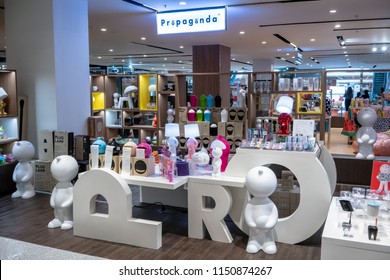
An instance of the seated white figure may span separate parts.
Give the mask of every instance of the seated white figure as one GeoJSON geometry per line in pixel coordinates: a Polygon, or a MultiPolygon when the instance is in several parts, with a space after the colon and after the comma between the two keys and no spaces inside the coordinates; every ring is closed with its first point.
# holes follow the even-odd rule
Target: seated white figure
{"type": "Polygon", "coordinates": [[[263,166],[253,167],[248,173],[247,172],[245,185],[250,193],[253,197],[246,206],[244,214],[246,222],[250,229],[248,243],[246,249],[247,253],[256,253],[261,250],[268,254],[274,254],[277,250],[274,238],[274,234],[273,230],[277,223],[278,219],[278,211],[276,205],[268,198],[275,190],[277,186],[277,179],[273,171],[267,167],[263,166]]]}
{"type": "Polygon", "coordinates": [[[123,96],[119,98],[119,103],[118,108],[124,108],[123,103],[123,102],[127,102],[128,104],[128,108],[133,109],[134,107],[132,99],[132,93],[134,93],[139,90],[138,89],[136,86],[131,85],[126,87],[123,93],[123,96]]]}
{"type": "Polygon", "coordinates": [[[15,159],[19,161],[14,170],[13,175],[13,181],[16,182],[16,190],[11,197],[14,198],[23,197],[21,198],[27,199],[35,196],[35,189],[32,184],[33,172],[33,168],[30,162],[35,154],[35,148],[30,142],[26,141],[17,141],[12,150],[12,154],[15,159]]]}
{"type": "Polygon", "coordinates": [[[54,228],[61,227],[61,229],[65,230],[73,228],[73,185],[70,181],[77,176],[78,172],[78,164],[76,160],[72,157],[67,155],[61,155],[54,159],[51,165],[51,171],[52,175],[58,182],[54,188],[50,200],[50,204],[53,209],[54,207],[54,219],[48,223],[48,228],[54,228]]]}

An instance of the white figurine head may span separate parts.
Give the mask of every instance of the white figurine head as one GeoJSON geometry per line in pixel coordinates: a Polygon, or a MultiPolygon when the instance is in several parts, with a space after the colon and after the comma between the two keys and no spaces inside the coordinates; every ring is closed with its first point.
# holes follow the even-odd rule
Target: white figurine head
{"type": "Polygon", "coordinates": [[[214,149],[213,147],[212,154],[214,158],[220,158],[222,155],[222,149],[219,147],[215,147],[214,149]]]}
{"type": "Polygon", "coordinates": [[[193,162],[199,165],[205,165],[209,163],[210,158],[206,150],[202,149],[202,150],[193,154],[192,159],[193,162]]]}
{"type": "Polygon", "coordinates": [[[69,182],[73,179],[75,178],[78,173],[78,165],[77,161],[73,157],[66,155],[63,155],[56,157],[51,164],[51,168],[50,168],[53,178],[54,178],[59,182],[69,182]]]}
{"type": "Polygon", "coordinates": [[[386,174],[390,174],[390,165],[388,164],[383,164],[382,166],[381,164],[380,171],[380,172],[386,174]]]}
{"type": "Polygon", "coordinates": [[[258,166],[253,168],[247,173],[246,178],[246,186],[249,191],[254,197],[265,198],[270,196],[275,190],[277,186],[277,179],[273,171],[267,167],[263,166],[258,166]]]}
{"type": "Polygon", "coordinates": [[[33,158],[35,154],[35,149],[31,142],[25,141],[17,141],[12,150],[12,154],[16,160],[20,161],[21,162],[25,162],[29,161],[33,158]]]}
{"type": "Polygon", "coordinates": [[[357,117],[358,122],[362,125],[360,126],[371,126],[376,122],[377,118],[377,114],[375,110],[370,107],[364,107],[358,112],[357,117]]]}

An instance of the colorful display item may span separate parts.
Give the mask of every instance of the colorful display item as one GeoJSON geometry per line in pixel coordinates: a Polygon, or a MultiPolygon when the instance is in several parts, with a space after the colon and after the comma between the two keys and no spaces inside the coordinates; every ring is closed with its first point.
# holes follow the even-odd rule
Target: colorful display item
{"type": "Polygon", "coordinates": [[[152,153],[152,149],[150,145],[144,140],[139,144],[138,144],[137,148],[140,148],[145,149],[145,158],[149,158],[150,157],[152,153]]]}
{"type": "Polygon", "coordinates": [[[291,115],[287,113],[281,113],[278,118],[279,128],[278,135],[289,135],[290,133],[289,128],[290,122],[291,124],[292,119],[291,115]]]}
{"type": "Polygon", "coordinates": [[[107,145],[104,140],[100,137],[99,137],[91,144],[94,145],[98,145],[99,147],[98,152],[99,150],[99,154],[103,154],[105,153],[106,145],[107,145]]]}

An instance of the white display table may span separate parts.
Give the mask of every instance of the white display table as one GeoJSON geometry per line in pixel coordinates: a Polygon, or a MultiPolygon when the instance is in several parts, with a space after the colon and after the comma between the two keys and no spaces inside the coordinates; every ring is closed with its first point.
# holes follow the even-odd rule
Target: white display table
{"type": "Polygon", "coordinates": [[[390,260],[390,216],[388,210],[382,209],[378,222],[378,231],[377,240],[368,240],[368,225],[374,225],[374,219],[367,216],[361,209],[355,210],[352,214],[352,223],[351,233],[348,237],[343,235],[342,222],[348,222],[349,213],[342,210],[338,202],[338,198],[333,198],[328,214],[322,237],[321,255],[321,259],[345,259],[349,260],[364,259],[370,260],[377,259],[390,260]]]}
{"type": "Polygon", "coordinates": [[[167,180],[163,178],[159,173],[154,175],[145,177],[143,176],[121,176],[128,184],[133,185],[138,185],[140,188],[140,202],[145,203],[152,203],[159,202],[166,205],[171,205],[169,206],[188,208],[188,197],[186,187],[188,180],[188,176],[175,177],[172,183],[167,180]]]}

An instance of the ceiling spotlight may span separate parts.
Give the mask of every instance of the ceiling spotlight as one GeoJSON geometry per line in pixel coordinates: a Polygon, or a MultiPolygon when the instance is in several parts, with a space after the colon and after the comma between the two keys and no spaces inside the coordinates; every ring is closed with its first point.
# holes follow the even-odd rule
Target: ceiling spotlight
{"type": "Polygon", "coordinates": [[[384,51],[388,50],[387,49],[387,46],[382,46],[381,50],[384,51]]]}
{"type": "Polygon", "coordinates": [[[377,47],[373,47],[372,50],[374,52],[378,51],[377,50],[377,47]]]}
{"type": "Polygon", "coordinates": [[[340,46],[344,46],[346,43],[342,36],[337,36],[337,39],[340,45],[340,46]]]}

